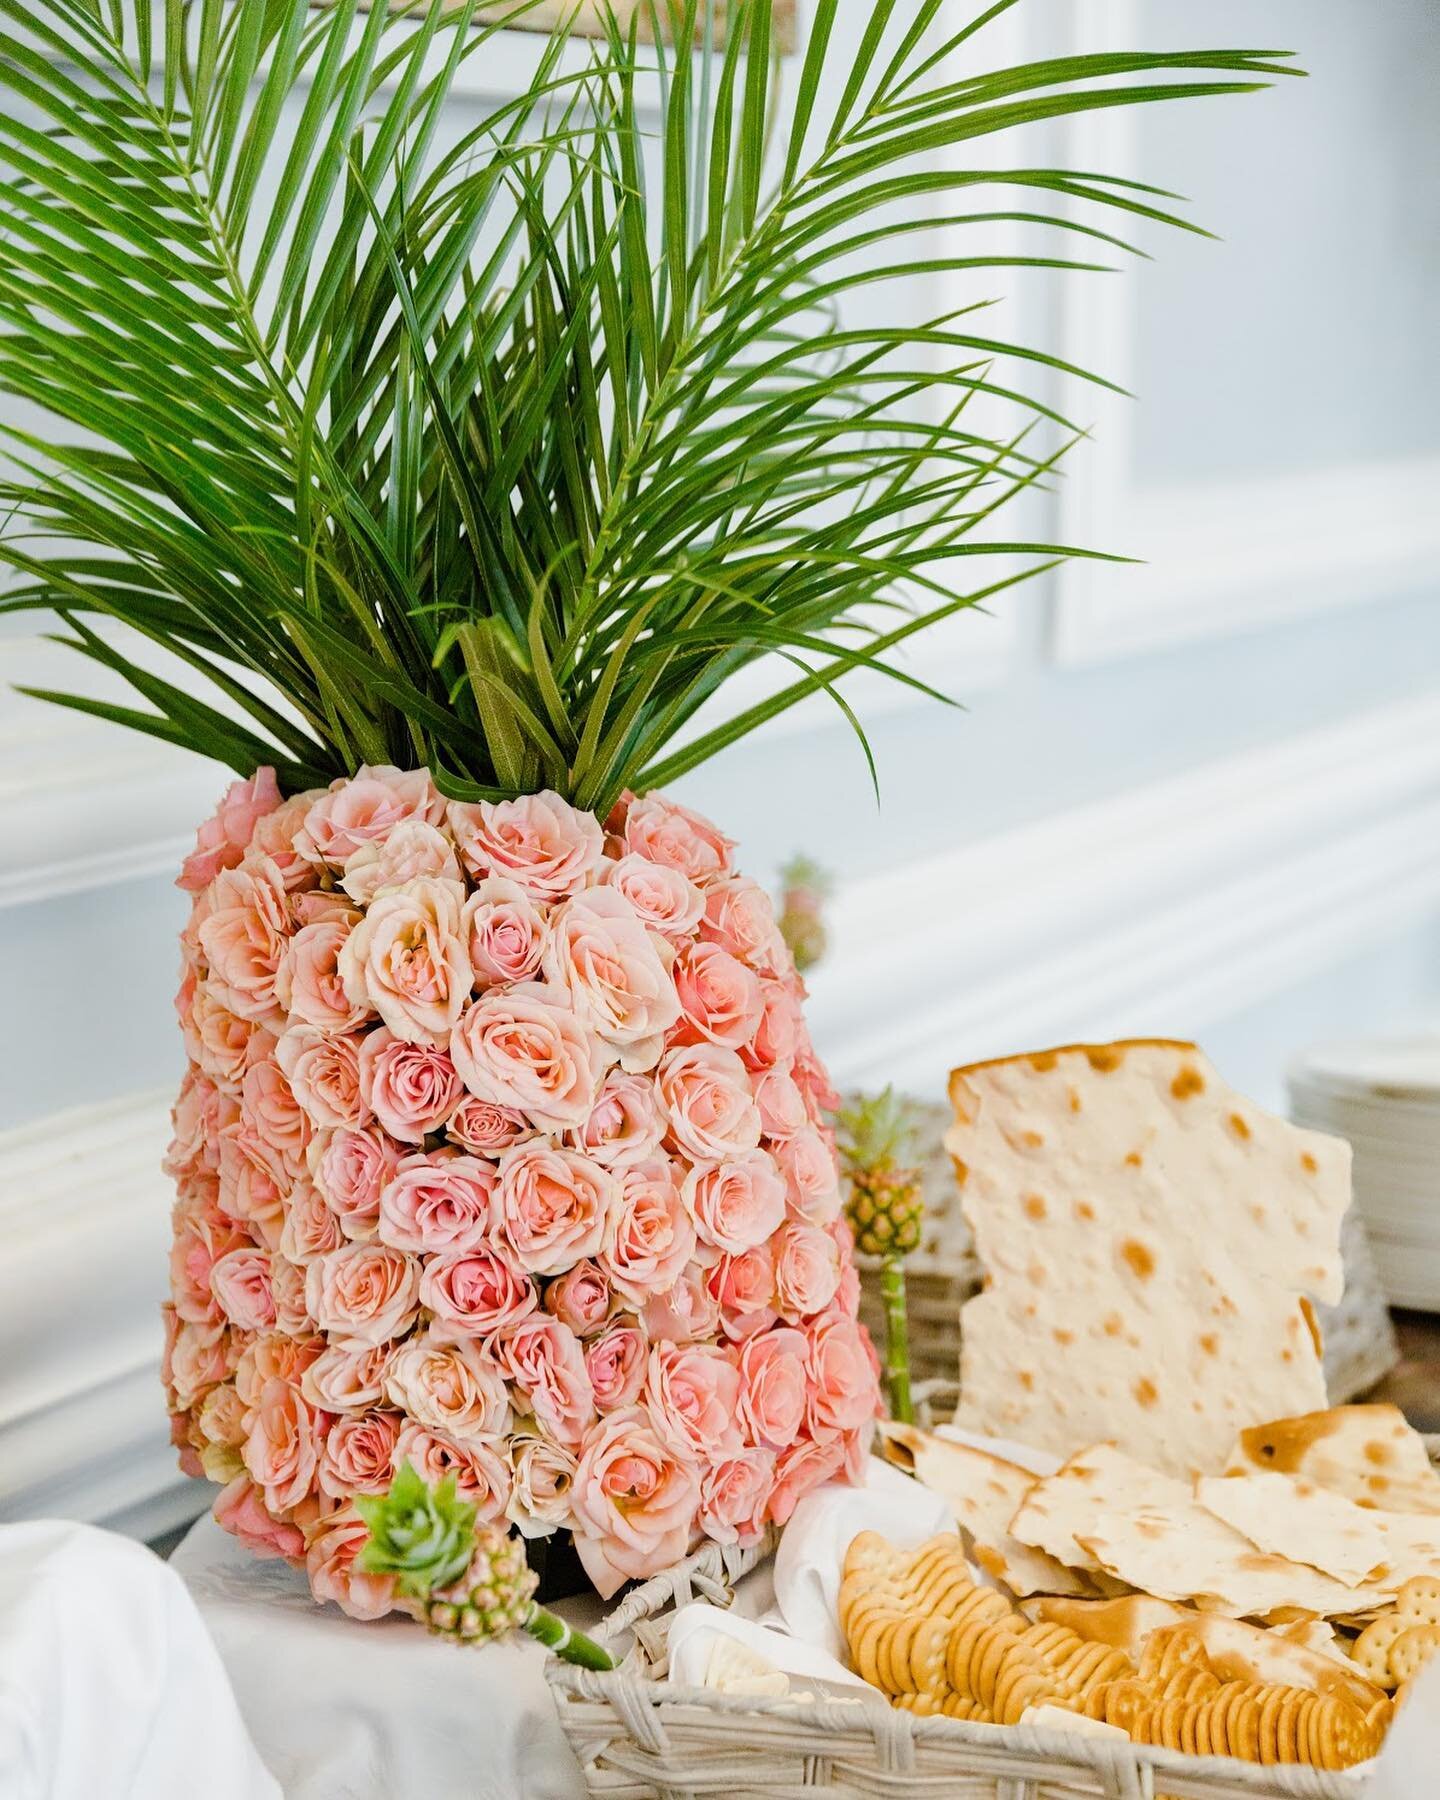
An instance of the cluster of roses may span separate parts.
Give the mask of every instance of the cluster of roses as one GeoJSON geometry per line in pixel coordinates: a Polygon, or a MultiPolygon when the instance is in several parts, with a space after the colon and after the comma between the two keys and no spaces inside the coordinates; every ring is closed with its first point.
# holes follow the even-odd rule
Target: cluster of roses
{"type": "Polygon", "coordinates": [[[855,1318],[858,1293],[824,1108],[834,1101],[800,1015],[803,988],[763,890],[732,871],[730,842],[705,820],[661,797],[627,798],[603,824],[547,792],[500,803],[447,803],[425,772],[379,767],[284,801],[269,770],[230,788],[178,882],[194,896],[177,1005],[189,1056],[167,1166],[177,1183],[164,1379],[183,1468],[224,1484],[215,1516],[253,1548],[306,1564],[314,1593],[366,1618],[389,1610],[390,1583],[353,1567],[366,1535],[352,1498],[385,1489],[404,1460],[432,1482],[451,1472],[484,1521],[511,1520],[528,1536],[568,1527],[600,1592],[671,1564],[698,1538],[751,1542],[820,1480],[857,1470],[878,1400],[873,1352],[855,1318]]]}

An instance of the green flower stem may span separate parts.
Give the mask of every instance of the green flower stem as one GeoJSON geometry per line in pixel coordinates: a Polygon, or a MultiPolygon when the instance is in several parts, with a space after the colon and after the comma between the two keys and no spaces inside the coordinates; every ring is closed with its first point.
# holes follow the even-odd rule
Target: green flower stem
{"type": "Polygon", "coordinates": [[[617,1666],[615,1659],[600,1645],[586,1634],[573,1629],[560,1617],[547,1609],[533,1603],[523,1629],[563,1660],[585,1668],[600,1671],[614,1670],[617,1666]]]}
{"type": "Polygon", "coordinates": [[[883,1259],[881,1273],[881,1289],[885,1305],[886,1325],[886,1374],[892,1417],[899,1422],[914,1423],[914,1412],[911,1397],[905,1277],[903,1263],[897,1255],[883,1259]]]}

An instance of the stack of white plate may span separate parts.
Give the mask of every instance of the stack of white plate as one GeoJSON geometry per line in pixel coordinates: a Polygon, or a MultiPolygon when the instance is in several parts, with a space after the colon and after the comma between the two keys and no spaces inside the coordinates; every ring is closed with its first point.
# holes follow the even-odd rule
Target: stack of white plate
{"type": "Polygon", "coordinates": [[[1306,1053],[1290,1068],[1289,1087],[1292,1117],[1299,1123],[1347,1138],[1353,1146],[1355,1204],[1364,1221],[1382,1283],[1391,1304],[1440,1313],[1440,1034],[1326,1046],[1306,1053]]]}

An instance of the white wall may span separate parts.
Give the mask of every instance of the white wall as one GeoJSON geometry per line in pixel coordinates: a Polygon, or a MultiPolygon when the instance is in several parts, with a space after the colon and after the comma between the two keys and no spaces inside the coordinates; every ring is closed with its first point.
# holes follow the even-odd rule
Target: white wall
{"type": "MultiPolygon", "coordinates": [[[[1292,44],[1315,73],[1272,94],[1037,135],[1026,155],[1122,169],[1193,193],[1222,244],[1149,236],[1158,264],[1099,284],[1038,280],[1017,296],[1024,316],[1138,391],[1142,410],[1091,405],[1098,432],[1040,529],[1151,557],[1148,567],[1075,576],[1021,593],[995,620],[962,616],[916,658],[966,702],[964,714],[901,701],[866,707],[884,795],[878,814],[848,729],[818,703],[687,780],[683,794],[741,837],[745,864],[762,878],[801,847],[838,872],[834,956],[813,985],[816,1033],[842,1077],[938,1092],[953,1061],[1044,1041],[1138,1030],[1202,1037],[1235,1080],[1276,1104],[1286,1056],[1312,1036],[1390,1025],[1440,1002],[1440,505],[1440,413],[1429,324],[1437,275],[1433,232],[1440,18],[1421,0],[1365,10],[1293,0],[1223,0],[1196,13],[1178,0],[1032,0],[1030,47],[1048,53],[1068,34],[1292,44]]],[[[181,1055],[169,1010],[181,900],[168,883],[179,849],[224,776],[11,698],[0,701],[0,952],[7,1012],[0,1062],[0,1195],[7,1247],[0,1274],[0,1515],[50,1508],[152,1529],[197,1502],[172,1479],[154,1363],[168,1196],[154,1164],[181,1055]],[[82,1355],[52,1335],[60,1306],[89,1328],[82,1355]]],[[[940,310],[929,290],[907,296],[914,317],[940,310]]]]}

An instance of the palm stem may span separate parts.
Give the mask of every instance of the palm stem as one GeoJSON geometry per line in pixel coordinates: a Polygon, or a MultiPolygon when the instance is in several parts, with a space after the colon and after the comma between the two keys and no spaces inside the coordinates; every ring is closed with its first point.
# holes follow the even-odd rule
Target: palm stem
{"type": "Polygon", "coordinates": [[[534,1638],[562,1660],[588,1669],[605,1672],[617,1668],[616,1660],[598,1643],[586,1634],[571,1627],[556,1614],[533,1602],[523,1628],[534,1638]]]}
{"type": "Polygon", "coordinates": [[[888,1256],[883,1259],[881,1269],[881,1291],[885,1309],[886,1335],[885,1373],[892,1417],[901,1423],[914,1423],[914,1411],[911,1397],[905,1274],[902,1257],[888,1256]]]}

